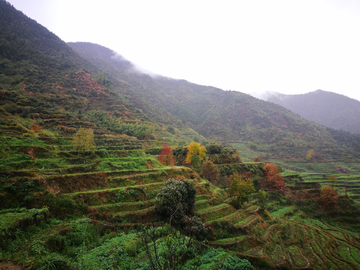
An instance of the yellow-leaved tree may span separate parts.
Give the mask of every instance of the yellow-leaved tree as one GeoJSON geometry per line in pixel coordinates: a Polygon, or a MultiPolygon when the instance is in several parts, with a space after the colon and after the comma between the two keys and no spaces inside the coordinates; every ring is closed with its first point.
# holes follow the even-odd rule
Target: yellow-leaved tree
{"type": "Polygon", "coordinates": [[[187,155],[185,161],[185,163],[190,164],[190,163],[195,167],[200,167],[201,162],[206,155],[206,151],[205,147],[196,142],[192,142],[191,144],[187,146],[187,151],[188,149],[187,155]]]}
{"type": "Polygon", "coordinates": [[[84,164],[85,162],[85,153],[88,152],[94,152],[96,149],[95,143],[93,138],[94,138],[93,130],[91,129],[87,129],[81,128],[74,134],[72,144],[73,142],[74,148],[75,150],[81,153],[84,157],[84,164]]]}
{"type": "Polygon", "coordinates": [[[335,176],[331,175],[328,176],[328,181],[331,181],[332,183],[332,188],[334,186],[334,182],[337,182],[338,180],[335,176]]]}
{"type": "Polygon", "coordinates": [[[315,151],[312,149],[311,149],[307,152],[306,159],[308,161],[313,160],[315,156],[315,151]]]}

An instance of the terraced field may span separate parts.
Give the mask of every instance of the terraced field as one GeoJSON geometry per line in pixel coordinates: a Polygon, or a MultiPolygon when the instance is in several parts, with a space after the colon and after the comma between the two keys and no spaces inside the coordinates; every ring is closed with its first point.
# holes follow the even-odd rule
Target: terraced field
{"type": "MultiPolygon", "coordinates": [[[[170,178],[184,177],[193,181],[197,191],[195,209],[197,213],[208,228],[207,239],[209,245],[231,251],[252,262],[258,269],[282,267],[300,269],[360,269],[360,244],[358,235],[349,231],[339,229],[315,220],[302,223],[291,217],[295,210],[295,206],[284,207],[270,213],[259,209],[255,200],[247,204],[244,209],[236,209],[229,204],[229,198],[224,190],[201,178],[191,169],[183,167],[164,167],[157,163],[155,156],[148,155],[141,151],[146,143],[147,147],[156,146],[152,141],[142,141],[129,137],[112,138],[99,135],[96,138],[97,149],[94,154],[84,157],[73,151],[69,137],[48,138],[42,137],[28,139],[13,137],[5,137],[6,145],[19,154],[18,160],[4,165],[10,169],[1,171],[2,194],[0,192],[0,200],[4,202],[2,209],[23,207],[40,209],[44,206],[49,207],[50,214],[64,215],[68,214],[85,215],[107,226],[114,226],[119,230],[128,230],[144,224],[155,224],[159,221],[154,213],[154,198],[165,181],[170,178]],[[26,157],[26,153],[34,148],[37,154],[34,159],[26,157]]],[[[34,213],[19,210],[19,213],[1,213],[3,220],[14,219],[12,223],[6,224],[0,223],[1,232],[10,232],[20,226],[28,226],[37,222],[30,218],[35,215],[47,215],[45,210],[34,213]]],[[[320,181],[323,176],[314,174],[304,181],[320,181]]],[[[348,184],[348,193],[355,196],[357,177],[353,178],[355,194],[348,184]]],[[[338,176],[339,181],[333,185],[341,186],[346,179],[338,176]]],[[[347,183],[351,182],[350,177],[346,177],[347,183]]],[[[329,184],[324,180],[321,184],[329,184]]]]}
{"type": "Polygon", "coordinates": [[[322,186],[331,185],[337,188],[339,194],[345,195],[344,187],[346,190],[346,192],[349,197],[360,203],[360,175],[352,174],[333,174],[338,180],[333,182],[328,180],[328,174],[308,173],[299,174],[305,182],[318,182],[322,186]]]}

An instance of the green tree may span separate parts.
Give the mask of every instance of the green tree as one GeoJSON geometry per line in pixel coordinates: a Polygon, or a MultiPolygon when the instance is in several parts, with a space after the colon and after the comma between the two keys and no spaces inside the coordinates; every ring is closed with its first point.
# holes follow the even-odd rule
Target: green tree
{"type": "Polygon", "coordinates": [[[175,128],[172,126],[168,126],[166,130],[170,133],[172,134],[176,134],[175,128]]]}
{"type": "Polygon", "coordinates": [[[185,222],[185,216],[192,215],[194,211],[196,190],[193,183],[187,180],[183,179],[176,180],[174,179],[169,179],[159,191],[155,199],[155,209],[156,213],[160,215],[164,220],[169,220],[170,226],[172,223],[176,225],[184,226],[185,222]]]}
{"type": "MultiPolygon", "coordinates": [[[[93,153],[96,149],[94,138],[93,130],[91,129],[87,129],[81,128],[74,134],[72,142],[74,146],[74,149],[79,152],[84,156],[86,152],[91,152],[93,153]]],[[[85,158],[84,157],[84,162],[85,162],[85,158]]]]}
{"type": "Polygon", "coordinates": [[[268,193],[264,190],[260,189],[258,192],[258,203],[261,209],[265,209],[268,201],[268,193]]]}
{"type": "Polygon", "coordinates": [[[230,181],[231,183],[229,188],[228,193],[233,199],[234,206],[237,208],[243,207],[244,203],[248,201],[250,195],[255,191],[253,185],[252,181],[251,179],[247,179],[243,180],[239,174],[234,173],[231,178],[230,181]]]}
{"type": "Polygon", "coordinates": [[[206,155],[206,151],[205,147],[196,142],[192,142],[191,144],[187,146],[187,155],[185,161],[188,164],[192,163],[194,167],[200,167],[201,162],[206,155]]]}

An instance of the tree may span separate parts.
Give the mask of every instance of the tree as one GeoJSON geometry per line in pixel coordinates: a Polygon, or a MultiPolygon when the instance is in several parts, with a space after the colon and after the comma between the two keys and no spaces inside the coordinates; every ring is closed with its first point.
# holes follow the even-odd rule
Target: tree
{"type": "Polygon", "coordinates": [[[258,203],[261,209],[265,209],[266,205],[268,201],[268,193],[264,190],[260,189],[258,192],[258,203]]]}
{"type": "Polygon", "coordinates": [[[219,170],[213,162],[208,159],[206,159],[203,163],[201,167],[201,175],[206,179],[212,181],[216,180],[218,176],[219,170]]]}
{"type": "Polygon", "coordinates": [[[345,186],[344,185],[343,190],[345,194],[346,197],[347,195],[347,187],[345,186]]]}
{"type": "Polygon", "coordinates": [[[273,163],[268,163],[262,168],[264,169],[267,183],[271,185],[271,186],[275,188],[280,189],[284,186],[284,179],[281,175],[279,168],[273,163]]]}
{"type": "Polygon", "coordinates": [[[175,135],[176,133],[175,128],[172,126],[168,126],[166,130],[170,133],[175,135]]]}
{"type": "Polygon", "coordinates": [[[187,146],[187,151],[188,149],[186,160],[185,158],[185,163],[189,164],[192,163],[194,167],[199,167],[201,163],[201,162],[206,155],[206,151],[205,147],[196,142],[192,142],[191,144],[187,146]]]}
{"type": "Polygon", "coordinates": [[[329,175],[328,178],[328,180],[332,182],[332,187],[334,184],[334,182],[337,182],[337,178],[335,176],[331,175],[329,175]]]}
{"type": "MultiPolygon", "coordinates": [[[[94,152],[96,149],[95,143],[93,137],[94,137],[93,130],[91,129],[87,129],[81,128],[74,134],[72,144],[73,142],[74,148],[75,150],[85,155],[86,152],[94,152]]],[[[84,161],[85,163],[85,158],[84,161]]]]}
{"type": "Polygon", "coordinates": [[[35,162],[36,154],[35,152],[37,147],[34,147],[29,150],[31,151],[28,151],[28,153],[34,162],[35,162]]]}
{"type": "Polygon", "coordinates": [[[308,151],[306,156],[306,160],[309,161],[313,159],[315,155],[315,151],[312,149],[308,151]]]}
{"type": "Polygon", "coordinates": [[[253,160],[253,162],[261,162],[261,161],[260,157],[255,157],[253,160]]]}
{"type": "Polygon", "coordinates": [[[338,194],[337,190],[333,187],[329,185],[328,185],[321,188],[320,199],[321,203],[326,207],[330,207],[335,205],[338,201],[338,194]]]}
{"type": "Polygon", "coordinates": [[[179,225],[184,226],[185,222],[185,216],[193,214],[195,203],[195,199],[196,191],[192,182],[184,179],[174,180],[176,179],[169,179],[159,191],[155,199],[155,209],[156,213],[160,215],[164,220],[170,220],[169,223],[174,223],[175,225],[179,225]]]}
{"type": "Polygon", "coordinates": [[[163,147],[163,148],[158,158],[158,160],[162,165],[167,166],[174,166],[175,162],[175,160],[173,156],[173,152],[171,147],[167,144],[163,147]]]}
{"type": "Polygon", "coordinates": [[[252,181],[251,179],[247,179],[243,180],[239,174],[235,173],[231,176],[230,182],[231,182],[228,192],[228,193],[233,199],[234,205],[237,209],[238,208],[242,207],[244,203],[248,201],[250,195],[255,191],[253,185],[252,181]]]}
{"type": "Polygon", "coordinates": [[[42,130],[41,129],[40,125],[34,122],[31,126],[30,129],[34,131],[34,132],[38,132],[42,130]]]}

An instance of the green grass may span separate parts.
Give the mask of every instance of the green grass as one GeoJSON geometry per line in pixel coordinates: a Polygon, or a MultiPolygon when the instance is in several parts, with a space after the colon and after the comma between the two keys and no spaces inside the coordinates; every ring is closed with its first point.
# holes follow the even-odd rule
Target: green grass
{"type": "Polygon", "coordinates": [[[277,210],[274,210],[270,211],[270,214],[275,217],[284,217],[285,215],[286,214],[291,213],[297,208],[294,206],[284,206],[286,207],[282,207],[274,208],[277,210]]]}
{"type": "Polygon", "coordinates": [[[242,143],[231,143],[231,145],[237,149],[239,153],[240,157],[243,162],[248,161],[248,162],[253,160],[254,158],[259,156],[259,153],[251,149],[246,145],[242,143]]]}

